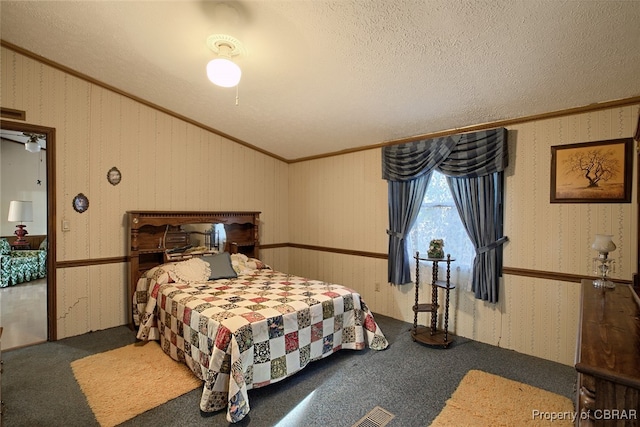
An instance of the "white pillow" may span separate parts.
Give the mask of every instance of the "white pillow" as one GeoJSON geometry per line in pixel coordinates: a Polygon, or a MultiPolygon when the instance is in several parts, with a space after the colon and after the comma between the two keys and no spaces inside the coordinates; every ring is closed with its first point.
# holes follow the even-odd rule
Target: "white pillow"
{"type": "Polygon", "coordinates": [[[208,280],[211,274],[211,270],[208,264],[198,257],[179,262],[176,262],[166,267],[170,276],[175,282],[202,282],[208,280]]]}

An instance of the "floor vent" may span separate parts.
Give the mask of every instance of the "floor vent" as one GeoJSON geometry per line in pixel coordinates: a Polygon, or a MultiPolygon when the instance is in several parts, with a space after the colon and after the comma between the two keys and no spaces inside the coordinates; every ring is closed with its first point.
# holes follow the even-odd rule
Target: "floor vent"
{"type": "Polygon", "coordinates": [[[383,427],[387,425],[395,416],[381,407],[377,406],[373,409],[361,419],[352,426],[354,427],[383,427]]]}

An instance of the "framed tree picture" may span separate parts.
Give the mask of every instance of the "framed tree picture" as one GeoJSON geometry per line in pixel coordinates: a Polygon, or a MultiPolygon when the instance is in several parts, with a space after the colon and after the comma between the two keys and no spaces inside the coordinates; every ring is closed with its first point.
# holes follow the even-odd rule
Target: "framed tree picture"
{"type": "Polygon", "coordinates": [[[550,203],[630,203],[632,192],[632,173],[633,139],[629,138],[619,139],[555,146],[551,146],[551,180],[550,203]]]}

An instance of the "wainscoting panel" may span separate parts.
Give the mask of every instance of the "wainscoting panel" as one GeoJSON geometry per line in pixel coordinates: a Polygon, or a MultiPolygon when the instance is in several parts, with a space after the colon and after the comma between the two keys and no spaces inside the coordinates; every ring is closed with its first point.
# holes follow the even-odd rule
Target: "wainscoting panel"
{"type": "Polygon", "coordinates": [[[503,306],[502,326],[504,339],[504,347],[523,353],[567,364],[575,364],[575,355],[580,299],[580,283],[554,281],[524,277],[512,276],[507,276],[505,281],[509,288],[505,295],[503,306]]]}
{"type": "Polygon", "coordinates": [[[290,272],[289,263],[289,247],[279,247],[281,248],[260,249],[260,258],[263,262],[271,267],[275,270],[283,272],[290,272]]]}
{"type": "Polygon", "coordinates": [[[127,309],[129,304],[126,289],[123,285],[127,281],[128,271],[125,264],[107,264],[93,266],[58,269],[57,274],[57,300],[58,312],[57,327],[60,338],[78,335],[90,331],[100,330],[128,323],[127,309]]]}

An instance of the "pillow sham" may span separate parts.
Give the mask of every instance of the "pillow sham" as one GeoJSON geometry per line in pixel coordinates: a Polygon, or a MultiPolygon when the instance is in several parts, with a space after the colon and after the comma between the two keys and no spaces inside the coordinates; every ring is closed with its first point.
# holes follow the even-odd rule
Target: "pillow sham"
{"type": "Polygon", "coordinates": [[[236,278],[237,274],[232,265],[230,254],[227,251],[212,255],[206,255],[199,258],[208,264],[211,270],[210,280],[236,278]]]}
{"type": "Polygon", "coordinates": [[[270,267],[265,264],[260,260],[256,258],[251,258],[241,253],[231,254],[232,265],[235,271],[239,274],[252,272],[253,270],[266,269],[270,269],[270,267]]]}
{"type": "Polygon", "coordinates": [[[170,277],[176,282],[199,282],[206,281],[211,274],[209,264],[201,261],[199,258],[192,258],[187,260],[168,264],[167,269],[170,277]]]}

